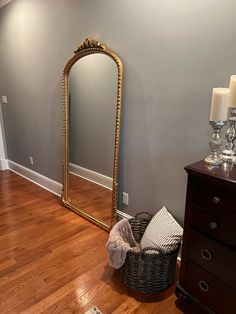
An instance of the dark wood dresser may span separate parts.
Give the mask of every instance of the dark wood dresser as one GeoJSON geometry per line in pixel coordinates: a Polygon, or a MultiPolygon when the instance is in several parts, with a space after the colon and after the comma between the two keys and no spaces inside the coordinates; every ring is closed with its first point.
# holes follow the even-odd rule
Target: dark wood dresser
{"type": "Polygon", "coordinates": [[[203,306],[207,312],[221,314],[236,314],[236,167],[231,168],[217,167],[209,167],[202,160],[185,168],[188,174],[188,179],[186,203],[185,215],[183,244],[179,282],[177,283],[176,294],[180,301],[182,302],[189,298],[203,306]]]}

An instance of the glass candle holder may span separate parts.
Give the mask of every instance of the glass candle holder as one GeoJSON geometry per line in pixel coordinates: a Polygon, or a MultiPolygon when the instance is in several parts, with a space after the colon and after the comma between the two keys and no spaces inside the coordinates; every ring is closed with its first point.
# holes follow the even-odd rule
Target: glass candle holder
{"type": "Polygon", "coordinates": [[[236,136],[236,110],[234,109],[235,110],[231,110],[231,115],[229,119],[229,128],[228,128],[225,136],[226,138],[226,144],[225,148],[222,152],[221,157],[222,161],[226,163],[227,164],[234,164],[234,163],[236,160],[236,153],[234,150],[234,143],[236,136]]]}
{"type": "Polygon", "coordinates": [[[209,142],[209,144],[211,151],[210,153],[204,160],[206,164],[214,166],[218,166],[222,164],[222,161],[221,156],[219,152],[220,147],[222,146],[222,142],[220,134],[222,128],[226,123],[227,121],[218,120],[216,121],[210,121],[210,125],[211,125],[213,129],[213,133],[211,138],[209,142]]]}

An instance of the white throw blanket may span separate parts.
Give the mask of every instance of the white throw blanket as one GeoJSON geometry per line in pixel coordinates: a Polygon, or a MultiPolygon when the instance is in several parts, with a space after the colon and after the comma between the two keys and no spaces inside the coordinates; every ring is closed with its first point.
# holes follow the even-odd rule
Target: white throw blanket
{"type": "Polygon", "coordinates": [[[109,265],[116,269],[120,268],[124,263],[125,261],[127,252],[134,249],[137,250],[137,246],[139,250],[139,246],[137,242],[135,241],[128,219],[123,219],[117,223],[112,229],[110,233],[108,241],[106,245],[107,250],[109,255],[109,265]]]}

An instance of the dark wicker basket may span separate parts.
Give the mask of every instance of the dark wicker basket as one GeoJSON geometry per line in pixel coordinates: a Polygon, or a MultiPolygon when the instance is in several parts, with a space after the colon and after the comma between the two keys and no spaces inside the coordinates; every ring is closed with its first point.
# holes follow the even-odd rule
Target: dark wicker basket
{"type": "MultiPolygon", "coordinates": [[[[154,250],[159,251],[155,248],[146,248],[138,252],[133,252],[131,251],[127,252],[126,259],[124,265],[117,270],[118,275],[122,282],[128,287],[142,292],[151,294],[159,292],[165,289],[173,283],[175,278],[176,265],[176,261],[178,253],[178,249],[168,254],[164,254],[160,252],[156,254],[149,251],[154,250]]],[[[133,218],[129,220],[134,237],[137,242],[140,242],[143,235],[152,217],[153,216],[146,212],[141,212],[133,218]]]]}

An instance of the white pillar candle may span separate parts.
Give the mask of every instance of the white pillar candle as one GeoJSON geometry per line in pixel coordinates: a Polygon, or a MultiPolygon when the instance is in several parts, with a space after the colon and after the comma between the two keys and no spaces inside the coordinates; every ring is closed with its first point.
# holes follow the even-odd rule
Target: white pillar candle
{"type": "Polygon", "coordinates": [[[229,98],[229,107],[236,107],[236,75],[232,75],[230,79],[230,83],[229,87],[230,91],[229,98]]]}
{"type": "Polygon", "coordinates": [[[223,121],[227,121],[228,109],[228,105],[230,89],[228,88],[213,88],[212,99],[210,115],[210,121],[219,121],[219,120],[223,121]]]}

